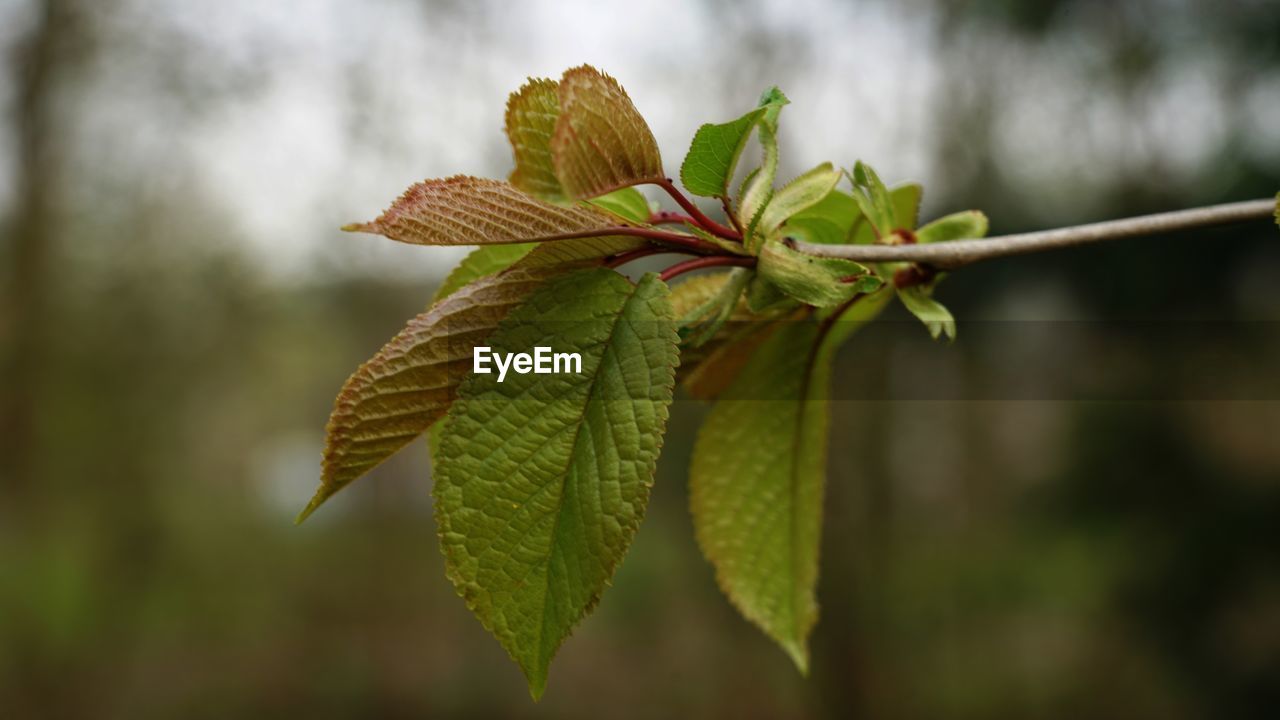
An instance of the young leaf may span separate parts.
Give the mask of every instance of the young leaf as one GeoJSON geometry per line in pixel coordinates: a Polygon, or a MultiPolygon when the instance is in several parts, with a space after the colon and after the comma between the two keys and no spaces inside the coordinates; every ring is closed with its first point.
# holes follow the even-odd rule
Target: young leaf
{"type": "Polygon", "coordinates": [[[915,232],[917,242],[921,244],[984,237],[988,229],[988,221],[986,215],[978,211],[963,211],[942,217],[927,224],[915,232]]]}
{"type": "Polygon", "coordinates": [[[538,198],[551,201],[564,200],[565,193],[556,175],[551,155],[550,142],[559,112],[558,83],[551,79],[532,79],[509,97],[505,117],[505,129],[514,153],[515,168],[508,179],[514,187],[538,198]]]}
{"type": "Polygon", "coordinates": [[[758,108],[737,119],[723,124],[704,124],[697,130],[681,167],[681,182],[690,193],[706,197],[722,197],[726,195],[739,158],[750,136],[751,130],[765,113],[765,108],[758,108]]]}
{"type": "Polygon", "coordinates": [[[465,257],[450,273],[441,284],[432,299],[433,304],[474,281],[500,272],[525,256],[536,247],[536,243],[480,246],[465,257]]]}
{"type": "Polygon", "coordinates": [[[648,201],[640,191],[632,187],[627,187],[587,201],[592,205],[603,209],[630,223],[645,224],[649,223],[651,215],[651,209],[648,201]]]}
{"type": "Polygon", "coordinates": [[[783,323],[755,352],[724,398],[716,404],[697,438],[690,474],[690,500],[698,544],[715,567],[718,584],[742,614],[765,631],[785,649],[802,672],[808,672],[807,637],[818,616],[815,596],[822,517],[827,411],[824,400],[826,373],[816,373],[813,364],[817,325],[809,321],[783,323]]]}
{"type": "Polygon", "coordinates": [[[765,208],[756,226],[757,236],[766,236],[781,225],[791,216],[815,205],[833,191],[844,173],[828,163],[823,163],[794,179],[775,193],[765,208]]]}
{"type": "Polygon", "coordinates": [[[810,242],[826,244],[848,244],[855,223],[861,216],[861,211],[852,196],[838,189],[833,189],[821,200],[812,206],[789,217],[786,222],[789,234],[795,234],[797,230],[810,242]]]}
{"type": "Polygon", "coordinates": [[[714,295],[707,298],[697,306],[677,316],[677,324],[681,339],[682,348],[698,348],[713,338],[730,319],[739,306],[743,291],[755,273],[745,268],[736,268],[725,275],[726,281],[722,283],[714,295]]]}
{"type": "Polygon", "coordinates": [[[405,446],[443,416],[454,399],[456,387],[470,370],[472,347],[483,342],[505,315],[560,269],[552,266],[529,269],[522,268],[478,280],[434,304],[429,310],[410,320],[407,326],[347,380],[337,398],[327,426],[320,487],[299,517],[300,523],[327,499],[405,446]]]}
{"type": "Polygon", "coordinates": [[[697,438],[690,473],[690,502],[699,546],[715,568],[718,584],[738,610],[784,648],[802,672],[808,672],[808,636],[817,619],[816,587],[818,572],[829,416],[827,396],[833,355],[841,343],[880,312],[891,293],[885,288],[845,307],[820,325],[808,320],[783,321],[768,334],[721,400],[715,405],[697,438]]]}
{"type": "Polygon", "coordinates": [[[596,197],[624,187],[663,178],[664,174],[657,144],[649,128],[617,81],[586,65],[565,71],[559,85],[559,113],[551,141],[551,151],[556,175],[570,197],[581,199],[596,197]]]}
{"type": "Polygon", "coordinates": [[[860,160],[854,166],[854,200],[858,201],[858,205],[876,230],[877,237],[883,237],[897,228],[896,209],[884,184],[871,166],[860,160]]]}
{"type": "MultiPolygon", "coordinates": [[[[405,446],[443,416],[454,399],[457,387],[470,371],[474,344],[482,344],[509,310],[551,278],[600,263],[603,259],[645,244],[640,239],[624,237],[599,237],[567,240],[535,247],[506,271],[468,278],[480,264],[460,266],[448,280],[464,283],[460,289],[438,294],[429,310],[409,321],[408,325],[348,379],[338,397],[328,423],[320,486],[298,519],[299,523],[330,497],[405,446]]],[[[520,246],[489,246],[506,249],[520,246]]]]}
{"type": "Polygon", "coordinates": [[[698,348],[682,349],[680,373],[678,379],[682,387],[695,399],[707,401],[716,399],[732,384],[758,348],[780,324],[757,317],[730,325],[722,329],[713,340],[698,348]]]}
{"type": "Polygon", "coordinates": [[[890,203],[894,210],[895,225],[893,229],[899,229],[914,230],[918,223],[919,209],[922,198],[923,188],[919,183],[907,183],[888,190],[890,203]]]}
{"type": "Polygon", "coordinates": [[[894,210],[894,217],[899,220],[894,226],[881,229],[874,227],[866,216],[860,216],[851,231],[853,244],[868,244],[876,242],[879,238],[878,233],[886,236],[896,229],[914,230],[922,193],[921,185],[913,183],[907,183],[888,190],[888,202],[894,210]]]}
{"type": "Polygon", "coordinates": [[[568,234],[602,229],[617,224],[611,216],[582,207],[552,205],[522,192],[506,182],[465,176],[455,176],[450,178],[425,181],[411,187],[374,222],[344,226],[343,230],[379,234],[405,243],[434,245],[477,245],[534,242],[568,234]]]}
{"type": "Polygon", "coordinates": [[[763,149],[763,164],[745,180],[743,189],[740,193],[738,216],[740,225],[746,229],[745,243],[752,252],[759,245],[752,240],[756,235],[756,227],[774,192],[773,184],[776,178],[778,162],[778,151],[775,127],[762,121],[758,129],[758,136],[763,149]]]}
{"type": "Polygon", "coordinates": [[[799,252],[784,242],[770,240],[765,243],[759,255],[758,272],[761,278],[771,283],[787,295],[803,303],[819,307],[831,307],[847,301],[857,294],[871,292],[879,288],[884,282],[866,267],[853,261],[837,258],[818,257],[799,252]]]}
{"type": "MultiPolygon", "coordinates": [[[[771,327],[771,317],[750,313],[744,298],[739,297],[730,309],[726,323],[717,323],[718,329],[707,338],[695,337],[681,338],[681,362],[677,379],[695,399],[712,400],[734,379],[764,335],[761,331],[771,327]]],[[[751,273],[725,272],[690,277],[672,287],[672,304],[676,318],[701,317],[700,310],[732,290],[731,285],[736,280],[740,282],[751,273]]]]}
{"type": "Polygon", "coordinates": [[[759,119],[757,136],[763,150],[763,159],[760,167],[748,174],[738,194],[739,200],[737,211],[740,225],[746,229],[747,245],[752,245],[751,239],[760,216],[774,191],[773,184],[776,178],[778,163],[777,132],[780,111],[789,101],[777,87],[772,87],[761,95],[760,106],[765,108],[765,114],[759,119]]]}
{"type": "Polygon", "coordinates": [[[906,308],[926,325],[933,339],[938,339],[945,334],[949,340],[954,340],[956,336],[956,326],[954,318],[948,310],[931,296],[931,288],[918,285],[898,289],[898,295],[906,308]]]}
{"type": "Polygon", "coordinates": [[[535,699],[544,691],[549,661],[572,628],[596,603],[626,551],[643,516],[673,392],[677,340],[667,286],[650,273],[635,286],[615,272],[599,269],[571,274],[550,283],[509,315],[487,342],[496,353],[529,352],[537,345],[581,354],[581,374],[510,374],[500,383],[495,374],[472,374],[464,383],[446,421],[436,459],[436,515],[449,578],[475,614],[521,666],[535,699]]]}
{"type": "Polygon", "coordinates": [[[681,182],[690,193],[708,197],[722,197],[726,196],[740,156],[756,124],[766,119],[775,130],[778,111],[789,101],[775,86],[764,93],[757,108],[733,121],[721,124],[705,124],[697,130],[681,167],[681,182]]]}
{"type": "Polygon", "coordinates": [[[754,313],[764,313],[781,312],[798,307],[799,303],[762,274],[757,273],[749,284],[745,295],[748,309],[754,313]]]}

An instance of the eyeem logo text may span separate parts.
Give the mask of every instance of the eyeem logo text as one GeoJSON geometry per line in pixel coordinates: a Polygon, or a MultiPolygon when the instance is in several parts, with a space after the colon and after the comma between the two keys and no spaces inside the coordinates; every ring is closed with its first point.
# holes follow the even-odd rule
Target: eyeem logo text
{"type": "Polygon", "coordinates": [[[473,373],[489,374],[494,372],[496,368],[498,382],[503,382],[508,371],[513,371],[519,374],[569,374],[582,374],[582,361],[580,353],[556,353],[549,347],[535,347],[532,354],[526,353],[496,353],[488,346],[476,346],[473,355],[473,373]]]}

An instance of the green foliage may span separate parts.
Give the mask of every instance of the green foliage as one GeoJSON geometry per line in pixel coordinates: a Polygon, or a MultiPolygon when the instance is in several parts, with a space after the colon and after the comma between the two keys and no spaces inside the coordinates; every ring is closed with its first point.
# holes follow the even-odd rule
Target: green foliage
{"type": "Polygon", "coordinates": [[[525,256],[536,247],[536,242],[504,245],[487,245],[479,247],[467,255],[450,273],[441,284],[432,299],[433,304],[478,279],[492,275],[504,270],[525,256]]]}
{"type": "Polygon", "coordinates": [[[614,272],[598,268],[567,275],[543,287],[501,324],[488,341],[495,351],[522,352],[538,344],[582,355],[582,374],[516,375],[500,383],[494,374],[473,374],[463,383],[440,440],[435,491],[436,513],[448,575],[471,609],[523,668],[535,699],[543,693],[550,659],[574,625],[594,606],[625,553],[644,513],[673,390],[678,355],[673,313],[665,285],[652,273],[635,286],[614,272]]]}
{"type": "Polygon", "coordinates": [[[676,380],[696,399],[717,400],[697,443],[690,473],[691,501],[698,540],[728,598],[806,670],[816,602],[826,451],[831,357],[840,345],[897,296],[936,336],[954,337],[955,320],[932,296],[939,275],[904,263],[869,265],[801,253],[794,239],[827,244],[937,242],[984,235],[987,219],[977,212],[952,214],[915,231],[921,194],[918,184],[888,189],[873,169],[859,162],[848,173],[824,162],[776,190],[779,115],[788,98],[773,87],[754,108],[732,122],[698,128],[680,172],[690,193],[723,199],[729,218],[713,222],[680,195],[682,213],[657,214],[635,184],[668,184],[652,134],[619,84],[593,67],[566,70],[560,80],[531,80],[508,99],[505,127],[516,165],[507,182],[462,176],[416,183],[375,221],[345,227],[417,245],[478,245],[444,280],[429,307],[350,377],[338,397],[328,425],[320,485],[301,517],[430,428],[436,517],[448,576],[470,609],[523,669],[535,699],[544,692],[550,659],[577,623],[594,607],[624,556],[644,513],[676,380]],[[504,357],[543,348],[580,357],[581,368],[548,374],[477,372],[472,353],[481,345],[504,357]],[[633,283],[616,269],[633,259],[672,250],[697,256],[633,283]],[[752,132],[761,145],[761,160],[731,198],[729,188],[752,132]],[[730,267],[672,282],[686,271],[716,266],[730,267]]]}
{"type": "Polygon", "coordinates": [[[988,220],[984,214],[978,211],[964,211],[940,218],[920,228],[915,234],[918,243],[923,244],[963,239],[980,238],[986,235],[989,225],[988,220]]]}
{"type": "Polygon", "coordinates": [[[823,163],[789,182],[775,194],[761,214],[756,227],[756,232],[767,237],[792,216],[817,204],[829,195],[835,188],[842,176],[842,172],[834,168],[831,163],[823,163]]]}
{"type": "Polygon", "coordinates": [[[442,180],[430,180],[413,185],[381,216],[372,222],[344,226],[343,230],[380,234],[394,240],[414,244],[439,245],[477,245],[534,242],[569,234],[601,230],[615,224],[611,215],[584,207],[555,205],[538,199],[519,190],[506,182],[463,176],[456,176],[442,180]]]}
{"type": "Polygon", "coordinates": [[[925,324],[931,336],[935,339],[945,336],[950,340],[954,340],[956,335],[955,322],[950,312],[943,306],[932,298],[932,287],[916,285],[898,289],[898,295],[907,309],[925,324]]]}
{"type": "Polygon", "coordinates": [[[575,198],[592,198],[629,186],[665,177],[658,147],[650,129],[616,80],[587,65],[565,71],[558,88],[560,111],[550,143],[551,155],[556,175],[568,195],[575,198]]]}
{"type": "Polygon", "coordinates": [[[759,259],[758,270],[761,278],[773,284],[788,297],[809,305],[821,308],[832,307],[848,301],[857,295],[872,292],[883,284],[883,280],[871,272],[867,267],[853,261],[837,258],[816,257],[799,252],[787,243],[771,240],[763,246],[759,259]]]}
{"type": "Polygon", "coordinates": [[[590,200],[590,204],[612,213],[627,222],[638,224],[646,224],[650,221],[651,211],[648,201],[641,192],[631,187],[627,187],[590,200]]]}
{"type": "Polygon", "coordinates": [[[773,121],[776,125],[776,110],[788,102],[778,89],[774,88],[762,95],[760,106],[737,119],[724,124],[705,124],[697,130],[681,167],[681,182],[691,194],[709,197],[726,197],[741,154],[747,143],[753,128],[773,111],[773,121]]]}
{"type": "Polygon", "coordinates": [[[564,199],[565,192],[555,171],[551,153],[551,141],[559,114],[559,101],[558,82],[546,79],[532,79],[509,98],[505,118],[506,133],[513,150],[515,167],[509,177],[509,182],[515,187],[533,196],[552,201],[564,199]]]}
{"type": "Polygon", "coordinates": [[[832,356],[841,341],[884,306],[881,302],[849,306],[823,324],[809,320],[787,322],[756,350],[745,369],[714,408],[699,434],[690,471],[690,501],[698,544],[715,567],[718,584],[742,613],[782,646],[803,673],[808,670],[808,637],[818,615],[816,593],[829,417],[827,394],[832,356]]]}

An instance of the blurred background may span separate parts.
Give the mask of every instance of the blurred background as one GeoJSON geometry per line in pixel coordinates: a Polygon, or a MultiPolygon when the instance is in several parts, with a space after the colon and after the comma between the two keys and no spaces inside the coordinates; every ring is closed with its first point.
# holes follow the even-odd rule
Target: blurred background
{"type": "Polygon", "coordinates": [[[678,402],[647,519],[612,588],[558,655],[543,702],[531,704],[518,670],[466,610],[443,575],[430,508],[427,448],[417,442],[298,527],[291,523],[316,484],[324,423],[342,380],[422,307],[459,253],[339,233],[341,223],[371,218],[412,181],[458,173],[505,177],[511,161],[500,127],[506,95],[525,80],[589,61],[620,79],[652,127],[674,173],[698,124],[735,118],[775,83],[794,101],[781,115],[784,176],[825,161],[869,160],[887,180],[925,183],[925,218],[970,207],[986,210],[997,234],[1275,194],[1280,188],[1280,5],[1272,0],[1098,0],[597,2],[0,0],[0,715],[6,718],[333,717],[625,717],[1126,718],[1273,717],[1280,704],[1280,352],[1280,235],[1265,223],[988,262],[953,275],[938,292],[961,321],[955,345],[934,344],[898,309],[839,356],[818,625],[808,680],[723,600],[693,541],[684,485],[692,438],[706,406],[678,402]],[[1015,386],[1004,380],[1038,367],[1090,368],[1086,385],[1058,385],[1052,373],[1015,386]]]}

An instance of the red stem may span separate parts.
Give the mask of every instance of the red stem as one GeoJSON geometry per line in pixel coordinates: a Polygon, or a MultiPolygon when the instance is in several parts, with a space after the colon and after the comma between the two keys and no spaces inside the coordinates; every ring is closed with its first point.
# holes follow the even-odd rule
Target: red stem
{"type": "Polygon", "coordinates": [[[678,276],[692,271],[709,267],[730,266],[753,267],[757,261],[753,258],[735,256],[722,255],[718,256],[708,256],[695,258],[678,263],[667,268],[660,274],[659,279],[668,281],[678,276]]]}
{"type": "Polygon", "coordinates": [[[614,269],[629,262],[653,255],[686,252],[684,251],[661,247],[646,247],[620,253],[614,256],[605,262],[604,267],[614,269]]]}
{"type": "Polygon", "coordinates": [[[741,241],[743,236],[736,230],[716,222],[702,213],[692,201],[677,189],[670,178],[658,178],[651,181],[666,192],[705,230],[721,237],[732,240],[741,241]]]}
{"type": "Polygon", "coordinates": [[[663,224],[680,224],[699,225],[692,217],[678,213],[667,211],[660,211],[650,215],[649,223],[654,225],[663,224]]]}
{"type": "Polygon", "coordinates": [[[743,229],[736,216],[732,210],[729,199],[725,196],[720,198],[725,215],[738,233],[741,238],[743,235],[743,229]]]}
{"type": "Polygon", "coordinates": [[[710,243],[694,237],[655,229],[626,226],[611,226],[596,229],[546,236],[538,239],[547,241],[619,235],[640,237],[664,243],[700,254],[709,254],[722,253],[721,249],[710,243]]]}

